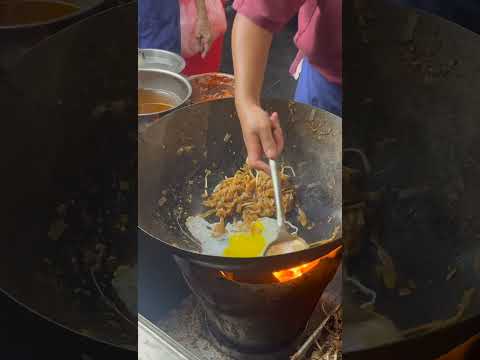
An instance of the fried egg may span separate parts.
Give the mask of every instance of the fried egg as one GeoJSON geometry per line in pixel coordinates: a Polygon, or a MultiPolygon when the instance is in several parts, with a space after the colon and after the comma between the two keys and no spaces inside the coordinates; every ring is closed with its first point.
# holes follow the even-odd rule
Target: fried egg
{"type": "Polygon", "coordinates": [[[187,218],[186,225],[191,235],[201,243],[202,254],[229,257],[257,257],[262,256],[267,246],[276,239],[278,232],[278,226],[275,219],[267,218],[262,218],[252,223],[249,227],[248,231],[239,231],[238,229],[242,223],[235,225],[229,223],[225,226],[226,231],[223,235],[216,237],[213,234],[213,228],[215,224],[211,224],[203,218],[199,216],[195,216],[187,218]]]}

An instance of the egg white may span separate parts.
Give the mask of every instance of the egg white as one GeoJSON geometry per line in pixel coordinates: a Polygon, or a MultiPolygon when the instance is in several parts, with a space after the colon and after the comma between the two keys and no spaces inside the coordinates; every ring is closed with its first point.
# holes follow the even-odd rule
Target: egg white
{"type": "MultiPolygon", "coordinates": [[[[200,216],[187,217],[186,226],[192,236],[200,242],[201,246],[201,252],[206,255],[223,256],[225,251],[230,244],[229,241],[233,235],[244,234],[248,235],[249,233],[244,231],[240,231],[241,223],[237,223],[237,225],[227,223],[225,227],[226,231],[223,235],[217,237],[213,236],[213,230],[214,224],[210,223],[200,216]]],[[[279,229],[275,219],[265,217],[257,220],[256,222],[263,224],[263,228],[261,235],[265,241],[261,250],[254,256],[262,256],[267,246],[276,239],[279,229]]]]}

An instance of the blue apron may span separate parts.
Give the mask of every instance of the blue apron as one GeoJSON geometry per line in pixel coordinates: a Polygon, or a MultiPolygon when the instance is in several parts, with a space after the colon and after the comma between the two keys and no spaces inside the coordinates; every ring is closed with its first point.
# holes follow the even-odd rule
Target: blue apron
{"type": "Polygon", "coordinates": [[[307,58],[304,58],[300,75],[298,81],[294,99],[298,102],[304,103],[327,111],[341,117],[342,115],[342,87],[332,83],[327,80],[308,62],[307,58]]]}
{"type": "Polygon", "coordinates": [[[167,50],[180,54],[181,50],[180,14],[179,0],[138,0],[138,48],[149,48],[167,50]]]}

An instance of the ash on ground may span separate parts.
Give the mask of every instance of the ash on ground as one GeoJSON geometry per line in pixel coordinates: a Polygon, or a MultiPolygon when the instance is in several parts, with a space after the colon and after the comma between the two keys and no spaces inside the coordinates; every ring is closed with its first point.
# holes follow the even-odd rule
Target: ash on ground
{"type": "MultiPolygon", "coordinates": [[[[233,358],[225,354],[219,350],[210,343],[209,336],[203,324],[205,313],[193,295],[190,295],[176,308],[171,311],[166,317],[157,323],[157,326],[172,338],[189,350],[198,355],[201,359],[210,360],[234,360],[233,358]]],[[[306,354],[305,359],[318,360],[342,360],[341,345],[342,317],[341,308],[330,319],[323,328],[315,342],[311,344],[310,348],[306,354]]],[[[305,329],[305,339],[312,334],[324,320],[341,302],[342,277],[341,266],[335,277],[324,292],[313,313],[305,329]]]]}
{"type": "Polygon", "coordinates": [[[164,319],[157,323],[157,326],[167,333],[169,336],[191,351],[198,355],[201,359],[210,360],[235,360],[224,354],[213,346],[208,339],[208,335],[205,330],[203,325],[202,316],[205,316],[200,304],[195,299],[193,295],[189,295],[176,309],[173,309],[164,319]]]}
{"type": "MultiPolygon", "coordinates": [[[[198,355],[201,359],[210,360],[234,360],[233,358],[223,353],[211,344],[203,324],[202,316],[205,316],[200,304],[196,301],[193,295],[189,295],[177,308],[173,310],[162,320],[156,324],[172,338],[189,350],[198,355]]],[[[328,360],[332,359],[341,360],[341,340],[342,320],[341,309],[330,319],[309,351],[306,358],[313,360],[328,360]]],[[[307,326],[306,332],[306,336],[310,335],[315,329],[325,318],[328,311],[331,311],[331,305],[326,303],[324,298],[319,302],[307,326]]]]}

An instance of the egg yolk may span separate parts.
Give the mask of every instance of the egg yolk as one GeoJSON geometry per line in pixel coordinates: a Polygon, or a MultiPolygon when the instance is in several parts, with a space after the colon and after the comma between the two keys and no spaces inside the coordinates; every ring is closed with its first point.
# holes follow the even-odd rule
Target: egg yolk
{"type": "Polygon", "coordinates": [[[259,222],[252,223],[252,224],[249,232],[233,234],[228,239],[228,246],[224,250],[223,255],[227,257],[256,257],[262,254],[266,245],[266,240],[263,235],[263,232],[265,229],[263,224],[259,222]]]}

